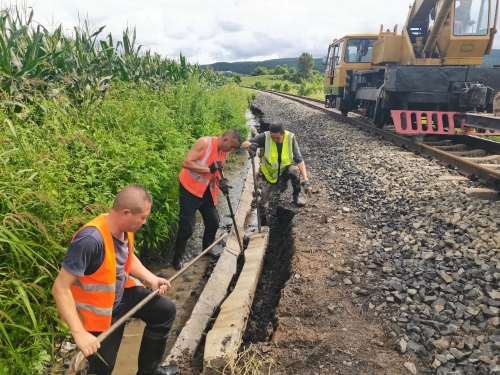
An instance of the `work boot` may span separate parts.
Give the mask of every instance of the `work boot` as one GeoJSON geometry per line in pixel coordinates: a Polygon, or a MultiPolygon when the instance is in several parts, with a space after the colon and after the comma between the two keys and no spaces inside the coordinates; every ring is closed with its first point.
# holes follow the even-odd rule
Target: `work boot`
{"type": "Polygon", "coordinates": [[[136,375],[175,375],[179,373],[179,368],[176,366],[159,366],[160,363],[165,351],[166,345],[167,335],[153,332],[147,329],[145,329],[142,339],[138,359],[138,371],[136,375]]]}
{"type": "Polygon", "coordinates": [[[172,261],[172,267],[176,270],[178,271],[182,269],[183,265],[183,261],[180,259],[174,257],[174,259],[172,261]]]}
{"type": "Polygon", "coordinates": [[[183,240],[177,239],[175,245],[174,256],[172,261],[172,265],[175,270],[179,270],[182,269],[183,265],[183,260],[182,262],[183,255],[185,251],[187,240],[183,240]]]}
{"type": "Polygon", "coordinates": [[[293,197],[293,202],[294,202],[296,206],[301,207],[305,206],[306,202],[304,201],[300,195],[301,194],[294,194],[293,197]]]}

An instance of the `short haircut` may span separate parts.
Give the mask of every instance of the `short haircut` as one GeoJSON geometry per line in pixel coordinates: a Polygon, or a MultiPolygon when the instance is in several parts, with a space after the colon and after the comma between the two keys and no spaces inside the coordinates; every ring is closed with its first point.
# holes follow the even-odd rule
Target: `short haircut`
{"type": "Polygon", "coordinates": [[[271,124],[269,127],[269,131],[272,133],[278,133],[283,134],[285,131],[283,124],[271,124]]]}
{"type": "Polygon", "coordinates": [[[230,130],[226,130],[222,135],[222,137],[237,139],[240,144],[241,142],[241,135],[239,131],[235,129],[228,129],[230,130]]]}
{"type": "Polygon", "coordinates": [[[147,203],[152,204],[152,199],[150,195],[145,188],[137,184],[131,184],[124,187],[117,195],[114,201],[112,209],[119,211],[126,209],[130,210],[132,214],[136,214],[141,213],[144,209],[144,204],[147,203]]]}

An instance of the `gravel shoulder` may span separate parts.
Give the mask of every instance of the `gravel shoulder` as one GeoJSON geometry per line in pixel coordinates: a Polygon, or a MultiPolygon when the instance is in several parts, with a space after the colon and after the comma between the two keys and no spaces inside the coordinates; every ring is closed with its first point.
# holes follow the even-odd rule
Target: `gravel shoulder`
{"type": "Polygon", "coordinates": [[[454,171],[427,159],[410,154],[386,141],[334,120],[325,114],[285,99],[260,92],[253,105],[262,111],[264,123],[280,122],[296,135],[310,175],[314,196],[306,207],[299,209],[291,206],[291,190],[282,193],[276,211],[275,231],[281,234],[280,243],[270,246],[245,337],[246,345],[252,343],[266,359],[275,361],[272,374],[435,374],[499,374],[500,335],[499,326],[500,288],[500,264],[499,203],[467,197],[466,187],[479,187],[476,182],[439,181],[441,175],[455,175],[454,171]],[[274,305],[265,295],[273,283],[282,288],[274,305]],[[281,285],[279,275],[286,276],[281,285]]]}

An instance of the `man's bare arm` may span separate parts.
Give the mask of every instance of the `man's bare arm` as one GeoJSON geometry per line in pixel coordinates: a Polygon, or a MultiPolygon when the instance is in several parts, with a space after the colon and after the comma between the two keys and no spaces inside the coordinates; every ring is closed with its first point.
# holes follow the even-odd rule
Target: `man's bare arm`
{"type": "Polygon", "coordinates": [[[153,291],[160,288],[159,294],[164,294],[171,285],[168,280],[158,277],[148,270],[137,257],[134,253],[133,256],[130,271],[130,275],[138,278],[148,283],[153,291]]]}
{"type": "Polygon", "coordinates": [[[182,167],[194,172],[203,173],[210,172],[210,168],[198,165],[196,162],[201,156],[207,144],[207,140],[204,138],[199,138],[195,143],[190,150],[186,156],[182,164],[182,167]]]}
{"type": "Polygon", "coordinates": [[[302,176],[303,181],[309,180],[308,179],[306,168],[304,161],[303,161],[299,163],[298,162],[297,167],[298,167],[300,172],[302,176]]]}
{"type": "Polygon", "coordinates": [[[76,344],[86,357],[94,353],[99,349],[100,345],[96,337],[86,331],[78,315],[74,298],[69,287],[77,281],[78,277],[65,270],[64,268],[61,268],[60,272],[55,281],[52,289],[52,293],[54,297],[58,311],[63,319],[69,327],[76,344]]]}

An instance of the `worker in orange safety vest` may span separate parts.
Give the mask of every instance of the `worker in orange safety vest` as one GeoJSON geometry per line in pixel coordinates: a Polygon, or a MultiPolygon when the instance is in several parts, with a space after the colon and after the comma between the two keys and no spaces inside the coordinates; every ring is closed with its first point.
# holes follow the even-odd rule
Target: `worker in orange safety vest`
{"type": "Polygon", "coordinates": [[[180,183],[180,203],[178,231],[176,240],[172,265],[175,270],[180,270],[183,265],[183,258],[187,242],[194,231],[196,220],[196,211],[198,210],[202,216],[205,228],[202,243],[202,251],[210,246],[214,241],[219,225],[219,216],[216,209],[217,196],[221,188],[227,189],[227,185],[222,188],[219,184],[221,179],[220,174],[228,153],[238,147],[241,141],[241,135],[237,130],[231,129],[226,131],[219,137],[201,137],[194,144],[184,159],[179,177],[180,183]]]}
{"type": "MultiPolygon", "coordinates": [[[[150,294],[154,290],[160,289],[159,294],[163,294],[170,286],[169,281],[156,276],[145,268],[134,253],[134,233],[144,225],[151,210],[152,198],[143,187],[134,184],[124,187],[117,195],[109,214],[100,215],[85,225],[75,234],[64,258],[62,267],[54,283],[52,291],[59,313],[68,326],[78,348],[88,357],[89,365],[88,373],[98,375],[111,375],[124,330],[124,324],[113,332],[100,344],[96,337],[150,294]],[[151,289],[146,289],[138,279],[147,283],[151,289]]],[[[159,366],[166,347],[167,336],[173,324],[176,314],[175,304],[165,297],[157,295],[132,316],[146,322],[138,357],[138,375],[173,375],[179,373],[178,366],[159,366]]]]}

